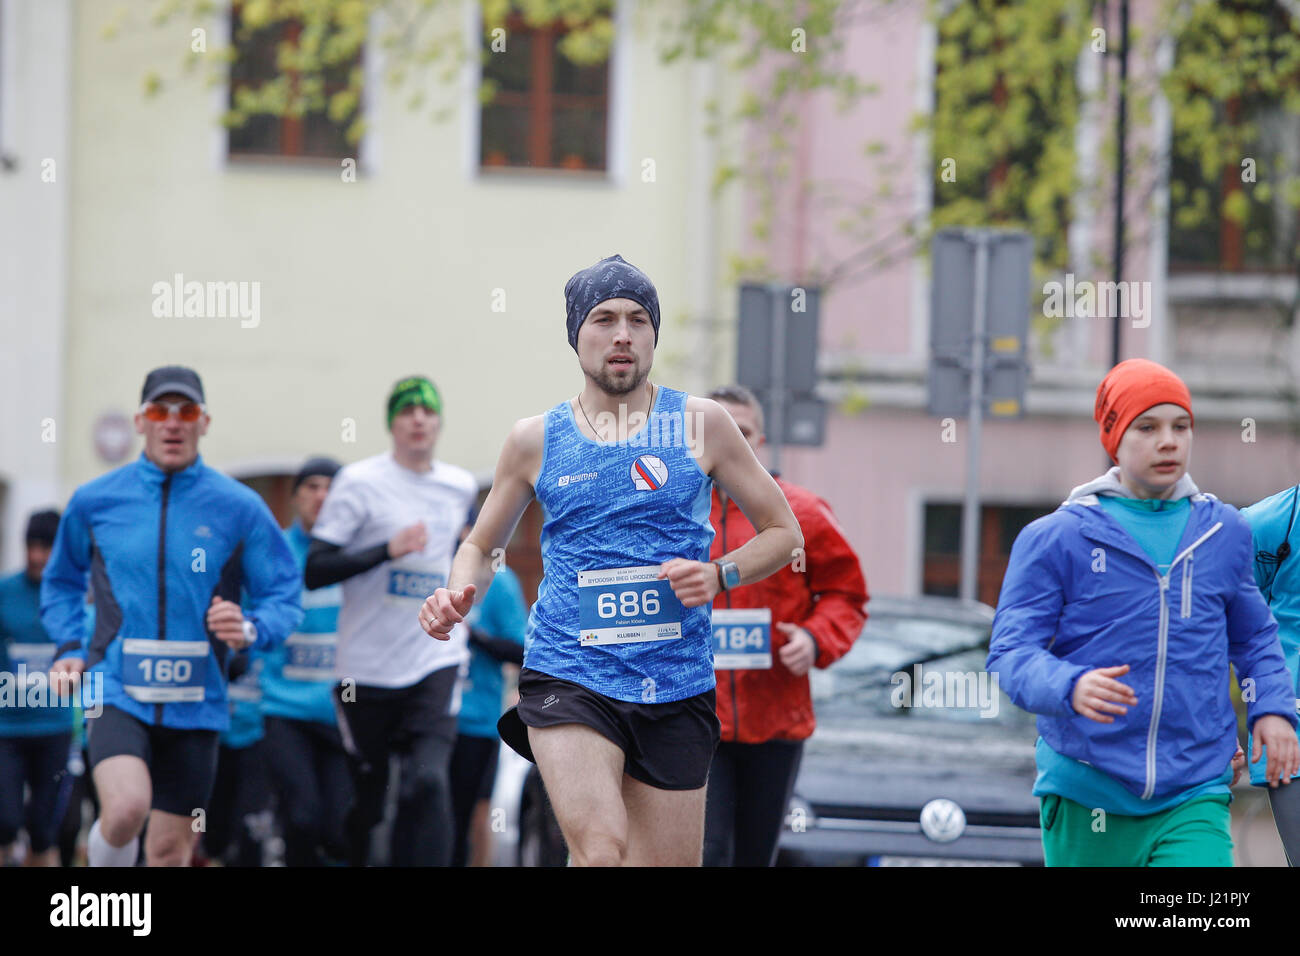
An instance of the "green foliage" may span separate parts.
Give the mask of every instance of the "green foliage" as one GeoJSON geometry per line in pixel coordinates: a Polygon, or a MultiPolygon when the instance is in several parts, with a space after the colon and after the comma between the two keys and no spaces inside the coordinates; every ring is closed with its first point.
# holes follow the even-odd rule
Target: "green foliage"
{"type": "MultiPolygon", "coordinates": [[[[1278,0],[1241,0],[1187,4],[1167,0],[1166,16],[1176,25],[1178,46],[1175,63],[1161,83],[1173,113],[1172,165],[1176,179],[1170,190],[1174,208],[1170,255],[1221,260],[1224,252],[1217,249],[1217,223],[1224,222],[1244,228],[1246,265],[1296,269],[1300,261],[1300,238],[1294,228],[1283,230],[1275,205],[1300,208],[1300,168],[1286,154],[1287,118],[1300,113],[1300,19],[1278,0]],[[1253,161],[1253,183],[1244,174],[1243,160],[1253,161]]],[[[1293,118],[1289,134],[1297,133],[1293,118]]]]}
{"type": "Polygon", "coordinates": [[[844,416],[854,416],[862,414],[869,410],[872,404],[869,395],[861,388],[857,386],[851,386],[837,405],[837,412],[844,416]]]}
{"type": "Polygon", "coordinates": [[[945,15],[939,4],[932,8],[937,27],[935,110],[918,122],[929,131],[934,161],[934,203],[930,230],[958,225],[1024,228],[1034,236],[1040,272],[1061,271],[1067,262],[1066,236],[1075,194],[1079,186],[1074,140],[1081,99],[1075,80],[1077,60],[1088,41],[1093,24],[1087,0],[1039,0],[1035,3],[1010,5],[998,0],[967,0],[945,15]],[[942,163],[946,158],[956,162],[945,177],[942,163]]]}
{"type": "MultiPolygon", "coordinates": [[[[1075,80],[1081,55],[1103,56],[1108,78],[1104,96],[1113,96],[1118,37],[1109,36],[1107,53],[1090,53],[1093,29],[1101,23],[1094,0],[931,0],[930,15],[937,27],[935,109],[913,123],[929,137],[934,165],[932,214],[921,224],[904,215],[896,169],[905,162],[871,131],[845,149],[877,165],[884,187],[844,200],[811,181],[791,182],[797,130],[813,97],[823,94],[843,110],[876,92],[858,64],[846,63],[844,44],[864,13],[886,9],[894,0],[642,0],[633,19],[640,30],[652,13],[659,20],[658,51],[664,64],[707,58],[732,75],[738,93],[707,104],[707,128],[712,135],[744,143],[739,155],[723,156],[713,179],[714,190],[743,183],[754,195],[754,235],[762,241],[774,234],[778,193],[788,189],[833,211],[823,218],[862,245],[861,260],[876,264],[915,251],[935,229],[958,224],[1024,227],[1035,237],[1040,278],[1067,267],[1067,231],[1078,199],[1101,205],[1113,191],[1113,168],[1101,168],[1096,182],[1080,182],[1075,137],[1085,103],[1075,80]],[[940,175],[945,158],[956,161],[954,182],[940,175]]],[[[1178,38],[1174,69],[1158,81],[1173,110],[1173,175],[1170,184],[1172,234],[1198,234],[1222,220],[1243,224],[1253,243],[1272,233],[1260,225],[1280,203],[1300,207],[1300,177],[1260,141],[1259,119],[1267,108],[1300,115],[1300,25],[1279,0],[1159,0],[1158,31],[1131,33],[1130,117],[1135,126],[1149,122],[1155,88],[1148,79],[1156,43],[1165,32],[1178,38]],[[1257,181],[1225,194],[1220,184],[1248,156],[1256,161],[1257,181]]],[[[408,89],[410,107],[420,110],[470,56],[481,56],[492,31],[516,15],[532,26],[562,24],[561,54],[580,66],[606,60],[613,40],[613,0],[479,0],[485,46],[466,51],[456,0],[242,0],[242,31],[267,30],[302,24],[295,42],[279,41],[275,54],[280,76],[257,89],[238,89],[225,122],[237,126],[255,114],[296,115],[319,110],[360,137],[363,72],[357,62],[369,42],[384,51],[389,84],[408,89]]],[[[213,0],[163,0],[152,21],[195,23],[227,10],[213,0]]],[[[1130,155],[1131,197],[1147,197],[1159,163],[1134,144],[1130,155]]],[[[215,75],[224,75],[232,58],[228,49],[207,51],[206,61],[215,75]]],[[[754,257],[731,264],[756,276],[771,269],[754,257]]],[[[105,37],[121,33],[125,16],[119,10],[102,26],[105,37]]],[[[1287,263],[1300,262],[1293,238],[1291,247],[1273,251],[1287,263]]],[[[164,82],[151,70],[144,85],[154,93],[164,82]]],[[[489,103],[497,85],[489,79],[479,93],[489,103]]]]}
{"type": "MultiPolygon", "coordinates": [[[[1037,0],[1033,3],[1010,3],[1005,0],[967,0],[956,5],[935,3],[931,12],[937,27],[935,109],[915,122],[930,135],[934,164],[934,205],[928,231],[951,225],[1000,225],[1027,229],[1035,238],[1038,278],[1065,270],[1068,260],[1067,235],[1076,202],[1108,203],[1114,193],[1113,97],[1119,74],[1113,61],[1121,41],[1112,34],[1106,54],[1092,53],[1091,31],[1101,23],[1091,0],[1037,0]],[[1085,102],[1074,79],[1081,56],[1105,56],[1102,166],[1095,181],[1080,181],[1075,138],[1085,102]],[[942,175],[945,158],[956,161],[955,182],[942,175]]],[[[1177,260],[1182,245],[1200,243],[1202,259],[1217,243],[1221,222],[1243,228],[1245,253],[1252,263],[1295,269],[1300,263],[1294,224],[1300,197],[1300,170],[1284,154],[1297,129],[1285,119],[1300,112],[1300,22],[1280,0],[1161,0],[1154,32],[1130,28],[1128,195],[1133,202],[1149,201],[1163,164],[1143,141],[1158,90],[1167,97],[1172,117],[1172,153],[1170,170],[1171,256],[1177,260]],[[1167,35],[1177,42],[1174,67],[1153,80],[1156,45],[1167,35]],[[1249,182],[1242,164],[1249,157],[1256,181],[1249,182]]]]}
{"type": "MultiPolygon", "coordinates": [[[[224,123],[235,128],[257,115],[295,116],[324,111],[334,123],[349,124],[349,140],[360,137],[363,72],[357,65],[369,42],[384,52],[387,83],[410,92],[406,105],[417,110],[472,56],[487,57],[493,33],[517,16],[531,27],[562,26],[559,53],[580,67],[598,64],[608,59],[614,37],[613,0],[478,0],[484,40],[478,50],[465,50],[458,0],[239,0],[240,38],[257,34],[280,37],[275,49],[277,76],[256,89],[237,88],[224,123]]],[[[744,162],[721,159],[713,184],[716,191],[731,183],[743,183],[757,193],[755,235],[762,238],[772,233],[776,191],[791,174],[795,130],[812,94],[827,93],[842,111],[877,90],[844,61],[843,45],[853,17],[863,9],[887,8],[894,0],[646,0],[636,8],[638,21],[651,12],[659,14],[658,52],[663,64],[706,58],[743,80],[739,97],[709,104],[708,132],[721,138],[737,130],[746,143],[744,162]]],[[[228,15],[228,6],[209,0],[163,0],[150,21],[156,25],[203,22],[205,18],[228,15]]],[[[214,83],[223,80],[234,58],[232,49],[209,49],[204,55],[214,83]]],[[[479,93],[481,103],[490,103],[498,91],[496,81],[486,77],[479,93]]],[[[122,32],[125,14],[119,13],[103,27],[106,38],[122,32]]],[[[155,77],[147,87],[156,91],[163,81],[155,77]]]]}

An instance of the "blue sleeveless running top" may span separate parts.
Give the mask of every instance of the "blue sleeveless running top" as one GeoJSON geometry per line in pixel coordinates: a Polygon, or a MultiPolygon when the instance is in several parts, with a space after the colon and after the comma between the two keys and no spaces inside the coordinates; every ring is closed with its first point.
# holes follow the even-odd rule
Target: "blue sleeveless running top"
{"type": "Polygon", "coordinates": [[[580,590],[579,573],[660,565],[673,557],[707,561],[714,531],[709,520],[712,484],[687,446],[686,394],[660,385],[649,422],[626,442],[597,442],[580,433],[568,400],[545,413],[543,459],[534,491],[545,515],[541,539],[544,576],[528,620],[524,666],[550,676],[573,682],[611,698],[636,703],[674,702],[703,693],[715,687],[709,606],[679,610],[664,580],[657,595],[648,598],[633,585],[591,586],[593,575],[580,590]],[[604,623],[618,625],[598,633],[615,634],[620,641],[640,627],[650,634],[671,633],[672,625],[642,623],[680,617],[680,637],[619,643],[586,643],[604,623]],[[586,609],[580,625],[580,602],[586,609]],[[637,618],[640,611],[658,612],[637,618]]]}

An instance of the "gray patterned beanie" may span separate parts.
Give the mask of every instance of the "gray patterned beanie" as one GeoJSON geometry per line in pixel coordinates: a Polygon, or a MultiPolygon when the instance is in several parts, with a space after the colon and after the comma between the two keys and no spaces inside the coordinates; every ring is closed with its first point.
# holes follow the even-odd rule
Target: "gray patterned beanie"
{"type": "Polygon", "coordinates": [[[587,269],[579,271],[568,280],[565,287],[568,341],[575,351],[579,328],[591,310],[601,302],[614,298],[628,298],[640,304],[649,313],[657,346],[660,323],[660,314],[657,292],[649,277],[617,254],[604,259],[587,269]]]}

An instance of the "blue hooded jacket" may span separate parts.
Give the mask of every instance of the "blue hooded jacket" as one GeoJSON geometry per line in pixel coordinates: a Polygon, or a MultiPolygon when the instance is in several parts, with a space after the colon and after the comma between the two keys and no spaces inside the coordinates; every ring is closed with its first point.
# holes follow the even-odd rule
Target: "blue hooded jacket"
{"type": "Polygon", "coordinates": [[[200,456],[191,466],[168,475],[143,455],[135,462],[112,471],[78,488],[68,504],[41,584],[41,621],[60,647],[57,656],[85,658],[88,674],[103,673],[102,704],[116,707],[147,723],[182,729],[226,730],[229,723],[226,680],[230,647],[207,631],[206,614],[214,596],[244,605],[244,616],[257,627],[256,650],[266,650],[283,642],[301,620],[299,571],[272,514],[259,496],[244,485],[206,466],[200,456]],[[85,626],[84,600],[88,575],[96,609],[93,634],[85,626]]]}
{"type": "Polygon", "coordinates": [[[1295,726],[1295,700],[1274,621],[1253,579],[1250,527],[1235,508],[1197,490],[1189,476],[1182,477],[1173,497],[1190,497],[1192,510],[1170,570],[1162,576],[1144,550],[1097,502],[1100,491],[1130,497],[1115,469],[1075,490],[1056,511],[1027,525],[1013,546],[995,618],[987,667],[1018,707],[1039,714],[1038,733],[1053,750],[1109,774],[1135,796],[1155,801],[1222,776],[1237,748],[1236,723],[1229,688],[1229,661],[1235,666],[1246,696],[1249,726],[1266,713],[1282,716],[1295,726]],[[1070,701],[1078,678],[1090,669],[1129,664],[1131,670],[1119,680],[1133,688],[1139,703],[1107,725],[1076,714],[1070,701]]]}
{"type": "MultiPolygon", "coordinates": [[[[1255,553],[1254,571],[1256,580],[1266,597],[1271,596],[1271,609],[1278,624],[1280,641],[1300,710],[1300,552],[1300,508],[1297,504],[1297,492],[1295,486],[1243,509],[1242,514],[1252,527],[1255,553]],[[1263,557],[1263,552],[1274,556],[1284,541],[1290,543],[1292,553],[1280,564],[1263,557]]],[[[1266,784],[1267,748],[1262,746],[1260,760],[1249,765],[1251,783],[1258,785],[1266,784]]],[[[1248,740],[1246,752],[1248,761],[1253,750],[1253,738],[1248,740]]],[[[1293,778],[1300,777],[1300,771],[1293,778]]]]}

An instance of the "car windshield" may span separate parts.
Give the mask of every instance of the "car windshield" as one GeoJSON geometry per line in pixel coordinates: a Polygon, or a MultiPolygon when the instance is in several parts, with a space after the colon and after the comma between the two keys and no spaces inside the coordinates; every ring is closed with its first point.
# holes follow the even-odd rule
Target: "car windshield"
{"type": "Polygon", "coordinates": [[[846,656],[828,669],[810,672],[815,710],[820,726],[860,726],[864,720],[879,719],[993,724],[1021,735],[1032,733],[1033,717],[1015,706],[985,669],[991,626],[987,621],[950,619],[880,610],[871,613],[865,631],[846,656]]]}

